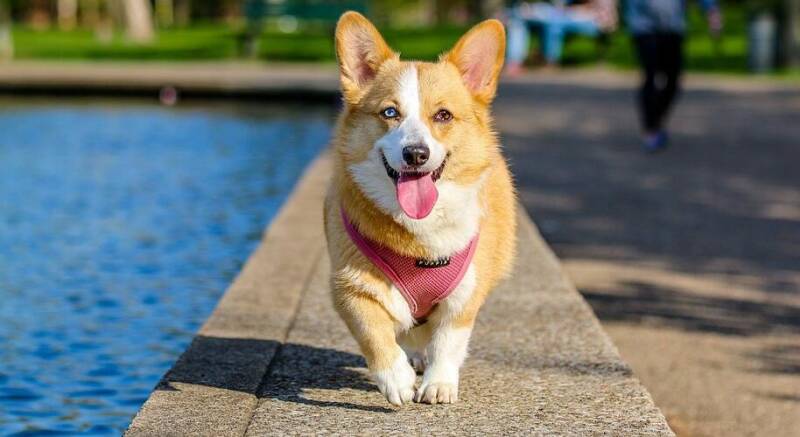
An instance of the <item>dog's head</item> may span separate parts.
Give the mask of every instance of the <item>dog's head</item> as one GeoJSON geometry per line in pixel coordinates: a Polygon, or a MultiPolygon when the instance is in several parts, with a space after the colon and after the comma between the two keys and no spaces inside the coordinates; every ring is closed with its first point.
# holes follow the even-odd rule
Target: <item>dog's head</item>
{"type": "Polygon", "coordinates": [[[370,22],[359,13],[349,12],[340,17],[336,31],[336,47],[346,111],[340,122],[337,147],[343,157],[346,168],[363,193],[387,213],[403,219],[422,220],[434,211],[441,191],[453,187],[466,187],[478,184],[496,152],[497,144],[491,129],[489,105],[495,94],[498,76],[503,62],[505,36],[502,24],[496,20],[487,20],[475,26],[435,63],[401,61],[370,22]]]}

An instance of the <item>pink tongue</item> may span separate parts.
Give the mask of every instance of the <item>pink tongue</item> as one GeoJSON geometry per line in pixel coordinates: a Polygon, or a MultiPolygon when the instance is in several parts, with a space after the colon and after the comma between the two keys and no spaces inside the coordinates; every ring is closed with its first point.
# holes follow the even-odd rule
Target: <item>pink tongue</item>
{"type": "Polygon", "coordinates": [[[438,198],[438,192],[432,178],[432,173],[422,174],[405,174],[401,173],[397,183],[397,199],[403,211],[410,217],[414,219],[421,219],[427,217],[432,210],[438,198]]]}

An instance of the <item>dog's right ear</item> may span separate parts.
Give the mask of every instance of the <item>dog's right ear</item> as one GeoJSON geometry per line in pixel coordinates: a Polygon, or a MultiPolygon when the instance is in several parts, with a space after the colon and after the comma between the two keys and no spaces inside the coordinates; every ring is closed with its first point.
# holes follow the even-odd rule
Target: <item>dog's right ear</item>
{"type": "Polygon", "coordinates": [[[340,70],[342,88],[345,100],[351,103],[357,103],[361,98],[364,88],[375,76],[380,65],[388,59],[398,57],[386,43],[373,24],[362,15],[352,10],[343,14],[337,24],[335,35],[336,52],[340,70]]]}

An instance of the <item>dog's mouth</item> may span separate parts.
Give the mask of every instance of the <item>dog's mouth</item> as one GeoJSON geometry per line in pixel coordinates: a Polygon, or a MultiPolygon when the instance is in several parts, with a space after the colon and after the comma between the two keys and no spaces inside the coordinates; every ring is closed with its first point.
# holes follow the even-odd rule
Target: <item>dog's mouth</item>
{"type": "Polygon", "coordinates": [[[438,199],[438,191],[434,183],[441,178],[447,159],[446,157],[442,163],[436,170],[429,172],[404,171],[400,172],[390,166],[385,156],[382,153],[382,161],[388,176],[393,180],[395,185],[398,203],[405,214],[411,218],[416,219],[422,219],[428,216],[433,209],[438,199]]]}
{"type": "Polygon", "coordinates": [[[438,181],[441,177],[447,162],[447,156],[443,161],[441,165],[435,170],[429,173],[423,172],[412,171],[408,172],[399,172],[390,166],[385,156],[385,154],[381,153],[382,162],[389,178],[393,180],[396,185],[400,178],[401,174],[406,175],[414,176],[415,175],[423,175],[430,174],[433,181],[434,182],[438,181]]]}

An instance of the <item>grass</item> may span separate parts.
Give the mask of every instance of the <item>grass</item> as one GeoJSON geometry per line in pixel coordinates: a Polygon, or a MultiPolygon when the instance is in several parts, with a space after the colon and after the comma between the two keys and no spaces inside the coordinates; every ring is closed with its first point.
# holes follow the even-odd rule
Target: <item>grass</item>
{"type": "Polygon", "coordinates": [[[221,59],[235,56],[236,52],[235,36],[232,31],[222,26],[198,26],[192,28],[159,32],[157,41],[147,45],[132,44],[117,36],[107,43],[98,40],[92,31],[80,30],[66,32],[55,30],[37,31],[26,28],[15,27],[13,34],[16,59],[69,59],[92,60],[182,60],[221,59]]]}
{"type": "MultiPolygon", "coordinates": [[[[231,27],[219,24],[202,24],[182,29],[168,29],[159,31],[154,42],[146,45],[132,44],[119,35],[105,43],[98,40],[92,31],[82,30],[67,32],[55,30],[38,31],[23,27],[16,27],[13,34],[16,59],[99,60],[219,60],[237,58],[239,50],[241,32],[231,27]]],[[[334,59],[332,35],[332,28],[315,28],[299,33],[283,33],[276,31],[265,31],[260,40],[259,58],[269,60],[298,61],[330,61],[334,59]]],[[[405,56],[416,59],[429,60],[435,59],[443,48],[451,46],[466,29],[459,27],[404,30],[388,30],[385,35],[388,42],[405,56]]]]}
{"type": "MultiPolygon", "coordinates": [[[[154,43],[143,45],[130,44],[119,34],[106,44],[98,40],[92,31],[84,30],[65,32],[56,30],[36,31],[23,27],[14,28],[15,55],[19,59],[99,60],[218,60],[235,59],[239,52],[241,30],[222,24],[196,24],[189,28],[160,30],[154,43]]],[[[742,74],[747,72],[746,16],[742,8],[726,6],[724,12],[726,25],[721,40],[715,41],[708,35],[703,17],[697,7],[691,9],[686,47],[686,65],[688,70],[742,74]]],[[[314,27],[295,33],[283,33],[276,30],[266,30],[260,41],[259,58],[266,60],[317,62],[331,62],[334,58],[331,27],[314,27]]],[[[636,63],[629,36],[622,29],[609,37],[604,49],[592,38],[578,37],[570,38],[565,46],[563,63],[568,66],[587,66],[602,61],[614,67],[633,68],[636,63]]],[[[451,46],[467,28],[453,26],[449,27],[414,29],[390,29],[383,33],[389,44],[409,59],[434,60],[441,51],[451,46]]],[[[780,74],[789,78],[800,78],[800,72],[794,70],[780,74]]],[[[536,47],[536,37],[532,45],[536,47]]]]}

